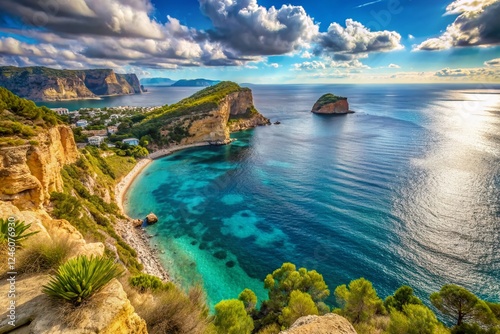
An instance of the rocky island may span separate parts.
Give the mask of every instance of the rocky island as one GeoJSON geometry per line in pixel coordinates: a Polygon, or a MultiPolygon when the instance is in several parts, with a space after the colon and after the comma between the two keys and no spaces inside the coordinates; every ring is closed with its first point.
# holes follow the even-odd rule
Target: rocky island
{"type": "Polygon", "coordinates": [[[0,67],[0,86],[7,88],[15,94],[21,97],[36,101],[51,101],[68,100],[90,98],[96,98],[103,96],[138,94],[142,92],[139,80],[135,74],[117,74],[111,69],[66,70],[62,70],[43,67],[26,67],[22,68],[11,66],[0,67]]]}
{"type": "Polygon", "coordinates": [[[327,93],[320,97],[314,105],[311,112],[318,114],[338,114],[336,115],[343,114],[354,113],[354,111],[349,110],[349,105],[347,101],[347,97],[336,96],[335,94],[327,93]]]}

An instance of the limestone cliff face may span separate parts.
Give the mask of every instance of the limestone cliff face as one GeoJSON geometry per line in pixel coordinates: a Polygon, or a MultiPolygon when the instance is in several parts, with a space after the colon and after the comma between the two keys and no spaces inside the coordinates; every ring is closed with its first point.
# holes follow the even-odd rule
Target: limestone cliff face
{"type": "Polygon", "coordinates": [[[307,316],[299,318],[288,330],[280,332],[280,334],[357,334],[356,330],[353,327],[348,320],[336,314],[331,313],[323,316],[307,316]]]}
{"type": "Polygon", "coordinates": [[[37,101],[49,101],[86,98],[91,98],[103,95],[120,95],[141,93],[139,81],[135,74],[116,74],[113,70],[109,69],[73,70],[60,70],[41,67],[34,67],[20,68],[9,66],[7,67],[0,67],[0,85],[10,90],[17,95],[21,97],[37,101]]]}
{"type": "Polygon", "coordinates": [[[123,75],[116,74],[113,70],[109,69],[104,70],[89,70],[83,71],[80,74],[85,83],[86,87],[96,95],[121,95],[132,94],[141,92],[140,85],[138,85],[138,80],[135,74],[123,75]],[[135,89],[128,81],[133,82],[133,76],[137,82],[135,85],[135,89]]]}
{"type": "Polygon", "coordinates": [[[48,201],[51,191],[61,191],[63,186],[60,170],[66,164],[74,163],[77,159],[78,153],[71,129],[63,124],[42,132],[35,138],[33,144],[20,146],[1,148],[0,153],[0,193],[0,200],[12,202],[16,206],[20,208],[39,208],[48,201]]]}
{"type": "Polygon", "coordinates": [[[142,92],[142,88],[139,80],[135,74],[116,74],[118,81],[124,85],[125,85],[125,82],[129,84],[133,90],[133,93],[138,93],[142,92]]]}

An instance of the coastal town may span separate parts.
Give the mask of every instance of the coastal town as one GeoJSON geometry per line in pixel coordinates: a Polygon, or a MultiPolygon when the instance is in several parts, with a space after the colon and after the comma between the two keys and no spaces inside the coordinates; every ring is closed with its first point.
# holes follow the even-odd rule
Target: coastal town
{"type": "Polygon", "coordinates": [[[81,108],[77,110],[71,111],[67,108],[53,108],[52,110],[61,116],[66,118],[71,125],[75,134],[75,140],[79,149],[89,145],[100,147],[117,148],[133,146],[147,146],[145,138],[141,143],[141,139],[130,137],[124,138],[117,133],[127,124],[138,122],[145,118],[145,114],[159,108],[161,106],[147,107],[125,106],[117,106],[115,107],[93,108],[81,108]]]}

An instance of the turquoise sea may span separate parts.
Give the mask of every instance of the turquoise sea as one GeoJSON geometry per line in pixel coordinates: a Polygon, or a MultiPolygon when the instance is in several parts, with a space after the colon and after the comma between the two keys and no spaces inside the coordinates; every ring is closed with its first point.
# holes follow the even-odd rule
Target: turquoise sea
{"type": "MultiPolygon", "coordinates": [[[[234,298],[246,287],[253,289],[261,299],[267,297],[262,282],[266,275],[287,261],[320,271],[331,289],[360,277],[371,279],[380,296],[385,297],[402,284],[410,284],[423,299],[446,283],[461,284],[487,300],[500,302],[500,86],[477,85],[251,85],[257,109],[280,124],[234,134],[235,141],[232,145],[185,150],[155,161],[135,180],[126,197],[126,210],[132,217],[143,217],[153,210],[159,217],[160,223],[146,229],[153,236],[151,242],[163,252],[162,259],[176,281],[186,286],[199,283],[205,287],[211,305],[222,299],[234,298]],[[309,113],[312,105],[322,94],[328,92],[348,97],[353,114],[342,116],[320,116],[309,113]]],[[[172,102],[172,88],[156,88],[147,99],[151,106],[172,102]]],[[[177,92],[177,100],[192,92],[177,92]]]]}

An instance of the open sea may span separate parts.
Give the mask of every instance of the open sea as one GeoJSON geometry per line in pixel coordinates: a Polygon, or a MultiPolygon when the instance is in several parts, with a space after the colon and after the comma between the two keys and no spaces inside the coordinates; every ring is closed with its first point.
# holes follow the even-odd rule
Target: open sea
{"type": "MultiPolygon", "coordinates": [[[[323,275],[333,294],[335,287],[362,276],[372,281],[379,295],[384,298],[404,283],[412,286],[420,297],[428,301],[429,294],[447,283],[459,284],[490,301],[500,302],[500,85],[466,85],[251,85],[256,108],[273,121],[280,120],[282,125],[274,125],[234,134],[237,141],[227,146],[189,149],[155,161],[136,179],[126,196],[126,210],[131,217],[143,217],[151,211],[159,215],[160,223],[147,228],[152,244],[163,252],[162,259],[175,280],[186,286],[200,283],[204,286],[211,306],[223,299],[234,298],[246,287],[253,289],[261,300],[267,297],[263,284],[264,277],[287,261],[316,270],[323,275]],[[328,92],[348,97],[350,106],[357,113],[343,116],[321,116],[310,113],[312,105],[323,94],[328,92]]],[[[49,104],[63,107],[129,105],[160,105],[175,102],[200,88],[151,88],[148,94],[103,99],[49,104]]],[[[333,306],[334,297],[327,301],[333,306]]]]}

